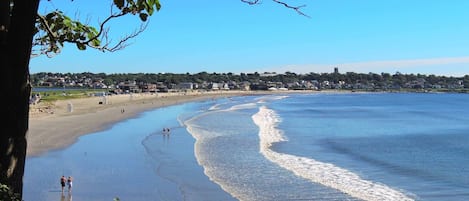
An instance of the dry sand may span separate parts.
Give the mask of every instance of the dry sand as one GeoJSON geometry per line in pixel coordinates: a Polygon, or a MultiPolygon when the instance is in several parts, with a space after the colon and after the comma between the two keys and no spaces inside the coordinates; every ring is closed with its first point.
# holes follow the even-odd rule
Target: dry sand
{"type": "Polygon", "coordinates": [[[27,156],[36,156],[51,150],[63,148],[75,142],[80,136],[91,133],[103,130],[115,123],[136,116],[142,112],[161,107],[195,101],[233,96],[259,94],[254,92],[246,91],[227,91],[223,92],[204,92],[182,93],[139,94],[133,94],[117,95],[102,97],[94,97],[57,101],[48,105],[42,103],[30,106],[29,130],[27,136],[28,141],[27,156]]]}

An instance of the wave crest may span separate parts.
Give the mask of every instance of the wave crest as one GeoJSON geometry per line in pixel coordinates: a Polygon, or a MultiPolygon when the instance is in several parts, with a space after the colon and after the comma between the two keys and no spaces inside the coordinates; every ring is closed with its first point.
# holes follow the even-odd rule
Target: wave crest
{"type": "Polygon", "coordinates": [[[282,131],[276,128],[277,124],[282,121],[274,111],[262,105],[257,113],[252,116],[254,123],[259,127],[260,147],[260,152],[269,160],[290,171],[299,176],[312,181],[338,190],[357,198],[365,200],[393,201],[398,200],[406,201],[415,200],[398,191],[382,184],[362,179],[356,174],[347,170],[328,163],[321,162],[310,158],[296,156],[273,151],[270,147],[275,143],[288,140],[284,136],[282,131]]]}

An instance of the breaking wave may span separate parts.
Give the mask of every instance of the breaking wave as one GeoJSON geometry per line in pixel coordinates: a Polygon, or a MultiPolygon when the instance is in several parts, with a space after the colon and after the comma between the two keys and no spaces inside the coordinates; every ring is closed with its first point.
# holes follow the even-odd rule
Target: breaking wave
{"type": "Polygon", "coordinates": [[[360,176],[348,170],[341,168],[329,163],[322,162],[309,158],[275,152],[270,148],[273,144],[287,140],[282,131],[276,128],[277,125],[281,120],[274,110],[261,106],[258,113],[254,114],[252,118],[255,124],[259,127],[260,147],[260,152],[269,160],[301,177],[328,187],[333,188],[360,199],[374,201],[394,201],[396,200],[405,201],[414,199],[397,190],[391,188],[383,184],[362,179],[360,176]]]}

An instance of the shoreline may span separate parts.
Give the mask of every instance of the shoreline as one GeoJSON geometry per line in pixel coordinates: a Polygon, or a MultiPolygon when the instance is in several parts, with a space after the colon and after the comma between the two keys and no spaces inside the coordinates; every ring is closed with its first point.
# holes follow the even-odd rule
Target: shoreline
{"type": "Polygon", "coordinates": [[[107,129],[116,123],[128,119],[135,118],[143,112],[163,107],[197,101],[201,101],[219,98],[226,98],[234,96],[259,95],[287,94],[336,93],[347,93],[333,90],[323,91],[243,91],[237,90],[235,91],[188,92],[186,93],[164,93],[146,94],[148,93],[115,95],[103,97],[92,97],[64,100],[60,100],[47,104],[30,105],[29,120],[29,126],[27,134],[27,157],[39,156],[49,151],[65,148],[77,141],[80,136],[90,134],[107,129]]]}
{"type": "Polygon", "coordinates": [[[64,148],[72,144],[81,136],[104,130],[116,123],[124,120],[136,117],[141,113],[150,110],[163,107],[195,101],[199,101],[217,98],[223,98],[232,96],[256,94],[257,93],[237,91],[235,92],[217,92],[213,93],[209,92],[202,93],[148,94],[131,94],[107,96],[105,104],[99,104],[105,98],[101,97],[92,97],[57,101],[50,105],[46,106],[39,104],[30,107],[29,129],[27,135],[28,144],[27,149],[27,157],[38,156],[52,150],[64,148]]]}
{"type": "Polygon", "coordinates": [[[62,149],[74,143],[81,136],[104,130],[116,123],[128,119],[135,118],[143,112],[163,107],[196,101],[200,101],[218,98],[225,98],[233,96],[252,95],[261,95],[267,93],[263,93],[248,91],[227,91],[225,92],[209,92],[150,94],[131,94],[107,96],[105,102],[103,97],[92,97],[57,101],[47,106],[39,104],[30,106],[29,128],[27,134],[27,157],[31,157],[38,156],[52,150],[62,149]]]}
{"type": "MultiPolygon", "coordinates": [[[[210,111],[211,105],[221,105],[217,109],[222,111],[235,105],[242,105],[242,103],[253,103],[259,106],[259,100],[268,99],[272,99],[279,96],[298,96],[303,101],[298,101],[294,99],[288,103],[313,104],[317,104],[314,99],[325,98],[318,105],[320,111],[322,107],[326,108],[337,105],[341,107],[368,105],[367,103],[384,102],[383,106],[395,105],[400,107],[400,103],[396,104],[392,99],[397,98],[408,104],[409,99],[403,98],[409,96],[387,96],[392,94],[386,94],[378,99],[368,99],[373,96],[380,94],[368,94],[363,98],[353,100],[340,98],[336,99],[343,101],[339,104],[331,105],[325,94],[311,92],[307,93],[274,93],[268,92],[260,94],[255,93],[244,95],[235,94],[231,93],[226,96],[217,96],[215,100],[205,96],[192,102],[186,107],[186,102],[177,102],[181,99],[185,98],[176,97],[171,101],[176,101],[173,106],[163,104],[162,109],[150,109],[138,114],[137,118],[133,117],[118,122],[102,132],[94,133],[90,133],[82,138],[79,138],[77,142],[65,148],[44,153],[38,157],[33,157],[30,161],[25,181],[29,199],[36,197],[43,197],[45,201],[52,197],[58,201],[59,194],[54,190],[60,188],[56,181],[60,172],[65,172],[65,175],[72,175],[77,177],[77,190],[73,197],[80,199],[92,200],[100,201],[104,196],[106,200],[111,196],[118,195],[119,198],[141,200],[155,199],[156,197],[177,200],[181,197],[193,199],[200,197],[218,198],[213,200],[230,200],[211,195],[224,195],[225,190],[222,186],[228,183],[214,183],[220,185],[212,185],[212,181],[217,181],[210,172],[215,172],[216,168],[221,166],[217,164],[210,166],[206,166],[207,163],[200,163],[199,158],[207,158],[224,159],[229,163],[223,163],[224,161],[218,164],[230,164],[231,169],[228,168],[218,172],[222,176],[229,175],[230,170],[246,169],[248,171],[242,173],[249,173],[252,168],[263,167],[256,160],[252,167],[245,162],[236,160],[237,156],[244,156],[244,150],[251,150],[253,156],[257,156],[258,152],[256,140],[259,136],[255,134],[251,128],[247,127],[246,131],[238,129],[246,125],[244,121],[240,121],[229,118],[225,121],[216,122],[219,119],[223,119],[231,114],[223,114],[205,119],[198,119],[200,124],[180,124],[184,122],[190,123],[190,121],[179,121],[182,120],[192,119],[190,114],[199,111],[210,111]],[[208,143],[199,143],[199,147],[207,147],[207,151],[201,154],[196,154],[194,160],[194,153],[198,153],[195,147],[194,138],[197,140],[196,136],[204,135],[204,132],[193,132],[194,134],[189,135],[185,132],[191,133],[189,128],[206,128],[211,128],[209,133],[227,133],[225,140],[218,140],[222,138],[216,138],[217,143],[214,149],[210,148],[208,143]],[[232,138],[231,131],[226,129],[230,128],[241,133],[249,133],[250,138],[245,138],[249,135],[240,135],[236,138],[232,138]],[[161,128],[171,128],[172,134],[171,139],[162,135],[161,128]],[[232,161],[237,161],[238,166],[231,166],[232,161]],[[314,100],[304,99],[303,94],[307,97],[311,96],[314,100]],[[238,145],[243,145],[253,143],[249,148],[238,145]],[[212,124],[204,124],[207,122],[212,122],[212,124]],[[216,155],[220,152],[225,154],[216,155]],[[362,100],[373,100],[368,102],[362,100]],[[227,142],[237,142],[235,143],[225,143],[227,142]],[[234,156],[233,160],[229,156],[234,156]],[[128,186],[123,186],[120,184],[125,184],[128,186]],[[231,153],[240,153],[234,155],[231,153]],[[114,181],[113,178],[119,178],[114,181]],[[113,188],[119,186],[119,188],[113,188]]],[[[47,120],[52,118],[59,119],[77,115],[85,109],[79,110],[78,103],[72,102],[75,104],[74,112],[68,112],[69,114],[61,114],[58,110],[51,114],[36,115],[34,120],[47,120]]],[[[309,183],[307,188],[297,188],[297,184],[291,187],[298,189],[309,189],[314,193],[302,194],[301,190],[299,192],[285,197],[292,198],[309,197],[318,194],[318,197],[326,198],[329,193],[320,195],[323,188],[314,188],[317,186],[309,183]],[[302,195],[297,197],[294,195],[302,195]]],[[[387,181],[386,184],[391,188],[401,189],[401,181],[393,179],[393,174],[382,174],[375,178],[371,177],[370,181],[387,181]]],[[[402,141],[394,141],[395,137],[389,138],[388,133],[384,132],[383,138],[369,138],[370,149],[374,149],[372,145],[383,140],[391,141],[381,145],[386,146],[383,151],[390,150],[386,147],[392,147],[402,141]]],[[[128,96],[122,96],[126,99],[120,106],[126,106],[135,104],[140,105],[154,105],[158,103],[150,101],[152,98],[147,99],[139,98],[137,102],[132,102],[128,96]]],[[[422,121],[427,122],[414,114],[415,107],[409,110],[405,109],[411,117],[403,116],[403,118],[409,120],[408,124],[403,124],[403,130],[407,131],[406,125],[412,125],[413,120],[422,121]]],[[[110,108],[100,108],[99,110],[112,109],[113,116],[122,116],[126,113],[121,113],[118,101],[113,99],[110,108]]],[[[419,97],[411,102],[417,105],[422,101],[439,95],[426,96],[410,94],[410,97],[419,97]]],[[[396,108],[390,107],[386,110],[381,110],[381,106],[379,106],[380,110],[377,115],[373,112],[367,112],[376,117],[383,117],[396,108]]],[[[346,164],[343,168],[348,169],[353,173],[354,169],[349,166],[369,167],[356,165],[361,163],[349,163],[349,160],[344,160],[345,163],[334,163],[338,166],[341,164],[346,164]]],[[[446,102],[436,98],[434,106],[424,108],[444,108],[446,102]]],[[[345,143],[339,135],[336,142],[340,145],[348,145],[353,148],[356,147],[356,143],[345,143]]],[[[295,112],[299,110],[287,105],[289,113],[285,116],[289,118],[295,116],[295,112]]],[[[238,183],[246,184],[258,178],[275,178],[270,175],[267,177],[258,177],[245,177],[249,179],[238,183]]],[[[282,192],[295,192],[280,185],[282,191],[271,191],[274,192],[281,192],[280,195],[288,195],[282,192]]],[[[354,110],[345,110],[344,116],[354,116],[356,111],[354,110]]],[[[397,190],[413,198],[418,198],[413,193],[402,190],[397,190]]],[[[320,138],[296,138],[306,142],[315,142],[313,141],[320,138]]],[[[385,172],[389,170],[385,167],[378,166],[376,172],[385,172]]],[[[362,138],[362,128],[357,128],[357,137],[362,138]]],[[[92,113],[99,113],[98,109],[94,112],[88,106],[88,113],[79,115],[84,115],[92,113]]],[[[302,147],[298,149],[292,149],[290,153],[301,153],[302,147]]],[[[319,112],[314,115],[306,118],[313,119],[322,115],[319,112]]],[[[277,105],[278,107],[272,106],[272,108],[281,111],[284,105],[277,105]]],[[[309,136],[308,130],[301,129],[306,132],[296,136],[309,136]]],[[[92,101],[92,108],[96,105],[101,105],[94,102],[99,99],[88,99],[92,101]]],[[[238,199],[237,192],[229,191],[232,196],[238,199]]],[[[464,125],[464,118],[461,118],[458,125],[464,125]]],[[[451,110],[442,110],[450,113],[457,107],[451,107],[451,110]]],[[[272,194],[261,195],[261,198],[267,198],[272,194]]],[[[418,143],[418,138],[414,138],[412,134],[410,138],[418,143]]],[[[455,186],[441,186],[440,187],[451,189],[455,186]]],[[[302,125],[310,125],[305,122],[298,121],[302,125]]],[[[404,136],[403,143],[410,141],[404,136]]],[[[296,123],[289,128],[298,128],[296,123]]],[[[265,161],[265,157],[260,156],[260,161],[265,161]]],[[[245,159],[252,160],[247,153],[245,159]]],[[[270,186],[276,186],[268,184],[265,189],[270,189],[270,186]]],[[[427,192],[428,189],[424,189],[417,192],[427,192]]],[[[426,124],[422,124],[422,128],[427,129],[426,124]]],[[[338,97],[336,93],[329,91],[328,93],[336,94],[334,97],[338,97]]],[[[454,100],[454,97],[448,96],[449,100],[454,100]]],[[[342,172],[340,171],[331,171],[328,167],[328,172],[342,172]]],[[[454,103],[463,103],[460,99],[454,103]]],[[[266,102],[265,106],[269,106],[271,102],[266,102]]],[[[441,119],[444,120],[445,115],[442,113],[441,119]]],[[[269,171],[259,170],[258,172],[273,172],[269,171]]],[[[348,94],[343,94],[348,97],[354,95],[348,94]]],[[[450,123],[454,119],[449,119],[447,123],[450,123]]],[[[430,118],[431,121],[441,121],[430,118]]],[[[449,133],[454,132],[449,127],[449,133]]],[[[162,99],[170,99],[170,97],[163,98],[158,97],[162,99]]],[[[330,126],[325,131],[320,133],[326,133],[330,126]]],[[[364,136],[373,135],[373,132],[364,136]]],[[[400,133],[393,130],[392,133],[400,133]]],[[[321,176],[324,173],[319,170],[321,176]]],[[[329,154],[327,149],[324,153],[329,154]]],[[[192,101],[190,97],[187,102],[192,101]]],[[[456,138],[461,137],[455,134],[456,138]]],[[[442,111],[435,111],[434,112],[439,113],[442,111]]],[[[286,129],[286,133],[291,133],[286,129]]],[[[411,134],[416,132],[406,132],[411,134]]],[[[311,169],[309,165],[306,169],[311,169]]],[[[348,174],[344,174],[346,179],[348,174]]],[[[365,116],[364,120],[369,119],[365,116]]],[[[429,136],[422,135],[424,138],[429,136]]],[[[436,139],[441,138],[437,135],[436,139]]],[[[233,176],[235,179],[240,177],[233,176]]],[[[275,176],[282,174],[273,174],[275,176]]],[[[261,182],[266,180],[260,179],[261,182]]],[[[338,115],[338,119],[342,118],[338,115]]],[[[296,133],[294,129],[292,133],[296,133]]],[[[304,160],[302,164],[306,164],[304,160]]],[[[281,184],[285,182],[278,182],[281,184]]]]}
{"type": "MultiPolygon", "coordinates": [[[[72,175],[76,180],[76,189],[73,193],[74,199],[96,201],[118,198],[124,200],[183,200],[189,198],[195,200],[233,200],[230,194],[224,191],[204,174],[204,168],[199,165],[194,154],[194,138],[181,123],[178,117],[182,114],[195,114],[202,108],[206,109],[212,105],[221,102],[232,102],[231,97],[249,97],[253,99],[259,96],[231,94],[218,95],[212,99],[212,95],[187,99],[178,97],[171,98],[174,105],[166,104],[158,109],[145,110],[135,116],[115,123],[103,130],[81,136],[74,142],[66,147],[54,149],[37,156],[28,158],[24,179],[24,199],[41,201],[52,200],[61,200],[60,189],[57,178],[63,175],[72,175]],[[162,135],[161,128],[171,128],[171,137],[162,135]]],[[[111,107],[116,117],[131,111],[126,107],[126,112],[121,114],[120,107],[111,107]]],[[[60,117],[70,120],[68,115],[60,117]]],[[[50,119],[50,116],[46,116],[41,119],[50,119]]],[[[69,140],[73,137],[61,137],[69,140]]],[[[137,105],[152,105],[140,103],[137,105]]],[[[55,110],[54,115],[59,114],[55,110]]],[[[157,105],[156,100],[153,105],[157,105]]],[[[114,101],[113,105],[118,105],[114,101]]]]}

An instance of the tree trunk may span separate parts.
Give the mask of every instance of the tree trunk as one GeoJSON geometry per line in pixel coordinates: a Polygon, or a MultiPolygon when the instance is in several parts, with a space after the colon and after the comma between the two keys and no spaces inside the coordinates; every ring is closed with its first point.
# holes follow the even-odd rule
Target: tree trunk
{"type": "Polygon", "coordinates": [[[1,77],[0,81],[2,88],[4,106],[3,110],[3,114],[5,118],[2,122],[0,137],[0,177],[2,182],[10,186],[11,190],[20,195],[20,199],[22,198],[23,178],[27,145],[26,136],[28,128],[29,112],[29,98],[31,90],[29,83],[29,64],[35,23],[39,0],[14,0],[12,10],[10,10],[10,0],[3,0],[0,4],[0,49],[1,77]]]}

